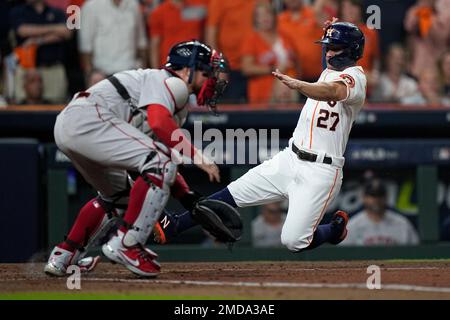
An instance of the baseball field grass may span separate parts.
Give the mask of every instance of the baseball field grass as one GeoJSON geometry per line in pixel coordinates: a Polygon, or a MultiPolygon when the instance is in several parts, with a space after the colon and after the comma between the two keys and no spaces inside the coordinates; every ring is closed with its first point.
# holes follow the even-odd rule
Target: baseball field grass
{"type": "Polygon", "coordinates": [[[376,261],[294,262],[290,261],[273,262],[163,263],[161,274],[155,279],[145,279],[136,277],[123,267],[105,262],[100,263],[93,272],[81,276],[79,288],[70,290],[67,285],[70,279],[49,277],[42,272],[43,263],[12,264],[0,264],[0,299],[19,300],[148,300],[178,300],[267,299],[271,300],[284,299],[442,299],[450,299],[450,260],[380,260],[376,261]],[[367,282],[371,274],[367,267],[374,265],[379,269],[380,289],[368,289],[367,282]]]}

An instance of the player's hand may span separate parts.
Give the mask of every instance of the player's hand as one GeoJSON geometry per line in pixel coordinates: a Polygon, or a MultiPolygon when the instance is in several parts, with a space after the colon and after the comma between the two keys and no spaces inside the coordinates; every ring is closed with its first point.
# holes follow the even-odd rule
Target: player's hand
{"type": "Polygon", "coordinates": [[[323,30],[327,30],[325,29],[327,28],[332,24],[338,21],[338,18],[334,17],[330,20],[325,21],[323,30]]]}
{"type": "Polygon", "coordinates": [[[215,182],[213,181],[220,182],[220,173],[219,169],[217,165],[213,163],[209,164],[205,163],[197,164],[197,166],[202,170],[208,174],[210,182],[215,182]]]}
{"type": "Polygon", "coordinates": [[[198,149],[196,149],[195,152],[193,160],[195,165],[206,173],[208,174],[210,182],[220,182],[220,172],[218,167],[214,162],[214,161],[210,159],[206,156],[198,149]]]}
{"type": "Polygon", "coordinates": [[[292,78],[282,73],[277,69],[275,70],[277,71],[272,72],[273,77],[274,76],[279,80],[285,85],[291,89],[298,89],[299,80],[292,78]]]}

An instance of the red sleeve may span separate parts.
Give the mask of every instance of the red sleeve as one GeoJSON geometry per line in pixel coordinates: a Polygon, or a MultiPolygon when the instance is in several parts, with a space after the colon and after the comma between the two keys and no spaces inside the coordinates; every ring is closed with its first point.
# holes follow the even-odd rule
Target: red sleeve
{"type": "Polygon", "coordinates": [[[152,104],[147,107],[147,117],[149,125],[152,130],[158,139],[167,146],[175,149],[186,156],[193,158],[195,150],[194,147],[186,137],[185,135],[180,132],[178,140],[172,140],[172,135],[175,131],[180,129],[173,118],[172,115],[167,108],[161,105],[157,104],[152,104]],[[185,154],[187,150],[190,154],[185,154]]]}

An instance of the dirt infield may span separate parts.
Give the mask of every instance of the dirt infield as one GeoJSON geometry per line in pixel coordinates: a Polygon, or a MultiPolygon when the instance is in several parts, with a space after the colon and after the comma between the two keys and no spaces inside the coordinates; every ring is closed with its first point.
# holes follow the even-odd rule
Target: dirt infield
{"type": "Polygon", "coordinates": [[[100,264],[94,272],[81,277],[81,290],[67,290],[66,279],[46,277],[42,272],[43,264],[0,264],[0,298],[27,296],[39,298],[39,294],[67,298],[83,295],[129,298],[142,297],[146,298],[253,299],[450,299],[450,261],[441,261],[413,261],[409,262],[395,261],[312,262],[253,262],[231,263],[164,263],[162,272],[157,279],[142,279],[134,276],[124,268],[104,262],[100,264]],[[368,290],[365,284],[369,275],[366,268],[370,265],[378,265],[381,269],[382,290],[368,290]]]}

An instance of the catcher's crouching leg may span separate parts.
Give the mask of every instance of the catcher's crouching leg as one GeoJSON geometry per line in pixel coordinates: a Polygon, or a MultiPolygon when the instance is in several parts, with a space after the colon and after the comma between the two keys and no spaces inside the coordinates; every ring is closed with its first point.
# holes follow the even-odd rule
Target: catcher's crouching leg
{"type": "Polygon", "coordinates": [[[105,199],[100,196],[90,201],[82,208],[74,226],[66,239],[52,250],[47,263],[44,268],[44,272],[49,275],[56,276],[66,276],[67,268],[71,265],[75,265],[84,273],[92,271],[96,266],[100,260],[100,256],[95,256],[85,257],[90,248],[97,246],[106,241],[108,236],[115,226],[119,215],[123,212],[122,207],[117,202],[126,203],[129,190],[118,193],[114,199],[105,199]]]}
{"type": "Polygon", "coordinates": [[[143,172],[136,181],[131,191],[129,205],[123,221],[123,225],[116,235],[106,244],[102,248],[103,253],[112,261],[122,264],[135,274],[146,277],[153,277],[160,273],[160,264],[155,259],[157,255],[144,246],[152,230],[167,202],[170,194],[170,185],[173,183],[177,168],[175,164],[168,160],[161,169],[157,169],[153,168],[143,172]]]}

